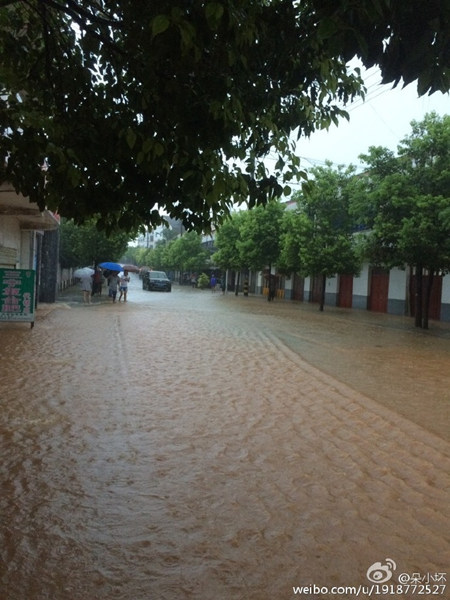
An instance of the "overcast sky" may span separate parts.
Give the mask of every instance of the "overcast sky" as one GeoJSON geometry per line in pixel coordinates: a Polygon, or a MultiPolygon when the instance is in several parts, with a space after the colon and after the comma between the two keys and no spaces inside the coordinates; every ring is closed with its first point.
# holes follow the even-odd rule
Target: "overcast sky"
{"type": "Polygon", "coordinates": [[[365,102],[359,101],[347,107],[351,121],[342,120],[337,128],[334,124],[329,130],[313,134],[310,139],[301,139],[297,146],[297,152],[302,158],[302,163],[305,168],[323,165],[325,160],[331,160],[335,165],[342,164],[361,165],[357,155],[366,152],[370,146],[382,146],[396,152],[398,143],[411,132],[410,124],[412,120],[422,120],[425,114],[434,110],[441,116],[450,114],[450,95],[438,93],[418,98],[416,84],[413,83],[404,88],[395,88],[379,85],[380,78],[378,72],[372,71],[366,75],[365,80],[368,91],[365,102]]]}

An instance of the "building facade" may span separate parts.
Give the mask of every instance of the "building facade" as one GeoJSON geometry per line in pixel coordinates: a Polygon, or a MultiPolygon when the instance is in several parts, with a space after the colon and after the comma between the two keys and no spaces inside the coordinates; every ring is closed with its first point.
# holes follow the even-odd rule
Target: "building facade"
{"type": "Polygon", "coordinates": [[[18,195],[10,184],[4,182],[0,187],[0,268],[15,269],[30,269],[35,271],[36,288],[35,293],[36,301],[49,302],[55,302],[57,291],[58,257],[59,251],[59,218],[53,213],[47,210],[41,211],[37,205],[30,202],[28,198],[18,195]]]}

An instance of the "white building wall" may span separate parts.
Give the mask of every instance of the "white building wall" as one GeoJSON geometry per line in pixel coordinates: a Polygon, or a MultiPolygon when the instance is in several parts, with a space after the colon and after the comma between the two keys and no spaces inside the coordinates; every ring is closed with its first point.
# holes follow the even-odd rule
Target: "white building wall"
{"type": "Polygon", "coordinates": [[[305,300],[309,299],[309,297],[311,289],[312,284],[312,280],[310,276],[304,278],[304,298],[305,300]]]}
{"type": "Polygon", "coordinates": [[[288,277],[285,278],[284,283],[284,291],[285,289],[284,295],[285,299],[292,299],[293,291],[292,293],[293,287],[293,280],[294,274],[290,274],[292,275],[288,279],[288,277]]]}
{"type": "Polygon", "coordinates": [[[369,264],[364,264],[359,276],[355,277],[353,283],[353,292],[354,294],[367,297],[368,291],[369,269],[369,264]]]}
{"type": "Polygon", "coordinates": [[[442,282],[442,303],[450,304],[450,275],[448,274],[443,277],[442,282]]]}
{"type": "Polygon", "coordinates": [[[36,236],[42,234],[33,230],[21,230],[19,220],[14,217],[5,217],[0,220],[0,268],[3,268],[36,269],[36,264],[37,258],[36,251],[36,236]]]}
{"type": "Polygon", "coordinates": [[[261,294],[263,289],[264,283],[263,273],[261,271],[257,273],[256,278],[256,293],[261,294]]]}
{"type": "Polygon", "coordinates": [[[406,270],[402,270],[397,268],[393,268],[390,272],[389,281],[389,288],[388,295],[389,299],[398,300],[404,300],[406,296],[407,274],[406,270]]]}
{"type": "Polygon", "coordinates": [[[370,270],[368,264],[364,264],[362,268],[361,272],[359,276],[354,278],[353,283],[353,295],[352,304],[353,308],[358,308],[367,309],[367,301],[369,289],[369,276],[370,270]]]}
{"type": "Polygon", "coordinates": [[[0,219],[0,267],[9,267],[20,268],[21,243],[21,235],[19,222],[16,218],[7,216],[0,219]]]}
{"type": "Polygon", "coordinates": [[[337,301],[338,287],[338,277],[332,277],[326,279],[325,288],[325,303],[331,305],[336,305],[337,301]]]}
{"type": "Polygon", "coordinates": [[[446,274],[442,279],[442,285],[441,308],[441,321],[450,321],[450,274],[446,274]]]}
{"type": "Polygon", "coordinates": [[[36,233],[29,231],[22,231],[20,238],[20,269],[27,269],[31,268],[36,269],[36,233]]]}
{"type": "Polygon", "coordinates": [[[393,314],[404,315],[406,310],[407,288],[407,282],[408,272],[404,269],[394,268],[390,270],[389,277],[388,300],[388,313],[393,314]]]}

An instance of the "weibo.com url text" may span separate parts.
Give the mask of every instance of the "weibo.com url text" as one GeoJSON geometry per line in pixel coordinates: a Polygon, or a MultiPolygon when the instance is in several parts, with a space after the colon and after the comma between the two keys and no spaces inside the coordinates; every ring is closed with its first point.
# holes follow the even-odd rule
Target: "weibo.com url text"
{"type": "Polygon", "coordinates": [[[393,595],[413,594],[422,595],[443,595],[447,585],[413,584],[373,584],[371,585],[347,586],[335,586],[331,587],[314,585],[304,586],[294,586],[293,591],[294,595],[315,595],[320,594],[325,595],[329,594],[334,595],[355,596],[357,597],[361,595],[368,596],[375,596],[380,595],[384,596],[393,595]]]}

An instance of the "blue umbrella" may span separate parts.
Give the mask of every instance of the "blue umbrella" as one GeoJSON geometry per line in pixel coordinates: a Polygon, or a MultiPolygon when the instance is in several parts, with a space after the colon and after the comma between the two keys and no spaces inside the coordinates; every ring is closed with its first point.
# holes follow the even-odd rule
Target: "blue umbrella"
{"type": "Polygon", "coordinates": [[[107,270],[120,272],[121,270],[122,272],[122,267],[120,264],[112,262],[104,262],[99,264],[99,268],[100,267],[107,270]]]}

